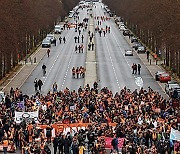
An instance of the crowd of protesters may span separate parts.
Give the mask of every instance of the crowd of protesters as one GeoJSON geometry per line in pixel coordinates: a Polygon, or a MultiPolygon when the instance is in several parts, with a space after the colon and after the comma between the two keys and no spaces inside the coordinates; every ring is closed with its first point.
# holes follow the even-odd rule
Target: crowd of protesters
{"type": "MultiPolygon", "coordinates": [[[[13,117],[14,117],[15,111],[33,111],[37,110],[36,102],[37,98],[41,103],[39,110],[39,117],[38,119],[40,124],[46,124],[49,126],[46,130],[47,143],[52,142],[50,130],[52,129],[51,125],[56,122],[59,122],[64,124],[77,123],[89,123],[88,127],[84,130],[80,130],[72,135],[69,131],[67,134],[62,133],[58,133],[53,141],[54,149],[56,152],[59,146],[60,151],[67,154],[72,152],[75,153],[79,153],[83,149],[89,150],[93,153],[105,153],[105,150],[103,136],[109,137],[126,138],[122,149],[122,153],[134,153],[138,154],[145,153],[170,153],[173,149],[169,141],[170,131],[171,127],[177,129],[179,121],[180,123],[179,106],[179,102],[176,100],[165,100],[158,92],[154,91],[150,88],[147,90],[142,89],[139,91],[131,91],[125,87],[114,95],[107,87],[98,90],[98,85],[95,81],[93,88],[88,85],[84,88],[80,87],[77,92],[76,90],[71,91],[67,88],[62,91],[57,90],[44,96],[39,93],[31,97],[25,95],[18,89],[13,90],[12,87],[10,94],[5,97],[5,102],[0,104],[1,113],[0,114],[0,142],[4,143],[8,139],[8,145],[12,145],[14,149],[18,148],[22,149],[24,153],[48,153],[49,148],[48,148],[43,132],[36,129],[36,124],[33,120],[27,123],[26,121],[22,121],[20,124],[16,124],[13,117]],[[114,129],[109,123],[118,123],[114,129]],[[17,104],[22,101],[24,102],[23,108],[17,104]],[[33,126],[30,132],[28,128],[29,123],[33,126]],[[40,136],[40,144],[35,140],[40,136]],[[88,147],[85,146],[85,142],[86,138],[88,143],[88,147]]],[[[57,88],[56,83],[53,85],[57,88]]]]}
{"type": "Polygon", "coordinates": [[[85,77],[85,73],[86,69],[82,66],[78,67],[75,68],[74,66],[72,69],[72,77],[74,78],[78,78],[76,79],[80,78],[84,78],[85,77]]]}

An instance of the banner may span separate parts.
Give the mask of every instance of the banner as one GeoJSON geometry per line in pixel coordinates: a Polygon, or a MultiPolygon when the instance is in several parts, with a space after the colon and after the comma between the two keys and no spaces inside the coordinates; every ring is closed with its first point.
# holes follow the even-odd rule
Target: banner
{"type": "MultiPolygon", "coordinates": [[[[15,144],[11,145],[8,145],[7,152],[11,152],[11,153],[16,151],[16,149],[14,145],[15,144]]],[[[3,145],[0,145],[0,150],[2,153],[3,149],[3,145]]]]}
{"type": "MultiPolygon", "coordinates": [[[[106,142],[105,147],[107,149],[112,149],[113,148],[111,144],[111,143],[113,139],[114,138],[109,137],[105,137],[105,144],[106,142]]],[[[124,138],[118,138],[118,147],[120,150],[123,146],[124,142],[124,138]]]]}
{"type": "Polygon", "coordinates": [[[20,123],[21,121],[26,120],[26,121],[34,119],[34,120],[37,124],[38,120],[38,116],[39,112],[37,109],[37,111],[31,112],[16,112],[15,110],[15,121],[16,123],[20,123]]]}
{"type": "Polygon", "coordinates": [[[170,140],[180,141],[180,131],[176,130],[171,127],[170,138],[170,140]]]}
{"type": "MultiPolygon", "coordinates": [[[[77,123],[67,124],[59,123],[55,123],[50,126],[55,129],[55,133],[57,134],[58,133],[68,134],[66,133],[69,132],[73,134],[74,134],[80,130],[81,129],[85,130],[88,126],[89,125],[91,124],[89,123],[77,123]]],[[[38,128],[39,127],[42,129],[46,129],[47,125],[44,125],[38,124],[38,128]]],[[[112,126],[113,130],[117,124],[115,123],[109,123],[109,126],[112,126]]],[[[31,127],[33,126],[29,125],[29,129],[33,128],[31,127]]],[[[101,125],[106,125],[106,123],[102,123],[101,125]]]]}

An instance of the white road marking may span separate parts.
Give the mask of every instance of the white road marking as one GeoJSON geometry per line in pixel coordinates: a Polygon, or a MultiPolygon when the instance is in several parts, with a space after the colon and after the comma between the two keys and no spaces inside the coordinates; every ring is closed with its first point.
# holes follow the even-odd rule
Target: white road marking
{"type": "MultiPolygon", "coordinates": [[[[51,71],[59,57],[62,53],[60,51],[56,58],[48,72],[48,73],[44,81],[43,82],[44,85],[48,77],[51,72],[51,71]]],[[[63,44],[62,48],[61,49],[62,52],[64,48],[67,48],[66,44],[63,44]]],[[[72,33],[73,32],[69,33],[68,37],[65,38],[70,38],[70,36],[72,33]]],[[[56,76],[57,76],[57,75],[56,74],[56,76]]],[[[55,78],[56,78],[56,77],[55,76],[55,78]]]]}
{"type": "Polygon", "coordinates": [[[110,50],[107,43],[106,38],[105,41],[107,48],[108,53],[111,63],[111,67],[112,65],[113,70],[116,80],[119,90],[120,88],[121,90],[119,82],[115,68],[113,62],[110,52],[110,50]]]}
{"type": "MultiPolygon", "coordinates": [[[[106,39],[105,37],[105,41],[107,48],[108,54],[110,59],[112,68],[115,76],[116,82],[118,86],[119,90],[121,89],[117,75],[113,62],[110,52],[110,50],[107,43],[106,39]]],[[[100,13],[99,9],[98,12],[100,13]]],[[[104,23],[104,22],[103,21],[103,23],[104,23]]],[[[96,24],[97,24],[97,23],[96,22],[96,24]]]]}

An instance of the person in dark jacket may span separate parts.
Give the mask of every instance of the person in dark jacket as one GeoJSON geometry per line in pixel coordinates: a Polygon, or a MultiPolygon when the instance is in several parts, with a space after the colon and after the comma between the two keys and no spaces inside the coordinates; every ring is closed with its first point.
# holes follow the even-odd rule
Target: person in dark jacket
{"type": "Polygon", "coordinates": [[[37,78],[35,78],[34,83],[35,91],[39,90],[38,89],[38,82],[37,78]]]}
{"type": "Polygon", "coordinates": [[[73,154],[79,154],[79,147],[77,141],[73,141],[72,148],[73,154]]]}
{"type": "Polygon", "coordinates": [[[58,139],[58,144],[59,154],[63,154],[64,150],[63,151],[64,142],[64,138],[62,133],[60,133],[58,139]]]}
{"type": "Polygon", "coordinates": [[[118,147],[118,138],[115,136],[117,135],[115,135],[111,143],[112,147],[113,145],[113,150],[117,150],[115,151],[119,152],[118,147]]]}
{"type": "Polygon", "coordinates": [[[41,91],[41,88],[43,84],[42,80],[39,79],[38,81],[39,91],[41,91]]]}
{"type": "Polygon", "coordinates": [[[137,74],[137,64],[134,64],[134,73],[137,74]]]}
{"type": "Polygon", "coordinates": [[[54,153],[55,154],[56,154],[58,145],[58,136],[56,136],[53,141],[54,153]]]}
{"type": "Polygon", "coordinates": [[[9,97],[9,96],[8,94],[5,98],[5,102],[6,108],[10,108],[11,106],[11,101],[9,97]]]}
{"type": "Polygon", "coordinates": [[[138,75],[140,75],[141,70],[141,66],[142,65],[138,64],[138,69],[137,67],[138,71],[138,75]]]}
{"type": "Polygon", "coordinates": [[[64,152],[65,154],[69,154],[69,150],[71,143],[67,134],[64,140],[64,152]]]}
{"type": "Polygon", "coordinates": [[[46,131],[47,142],[50,143],[51,141],[52,132],[50,131],[52,130],[51,126],[47,126],[46,131]]]}

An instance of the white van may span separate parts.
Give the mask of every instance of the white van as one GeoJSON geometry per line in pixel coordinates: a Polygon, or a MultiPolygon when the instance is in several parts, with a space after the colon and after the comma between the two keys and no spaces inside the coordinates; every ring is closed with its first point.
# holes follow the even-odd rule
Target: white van
{"type": "Polygon", "coordinates": [[[61,25],[55,25],[55,31],[54,29],[55,34],[61,34],[62,30],[63,30],[63,26],[61,25]]]}

